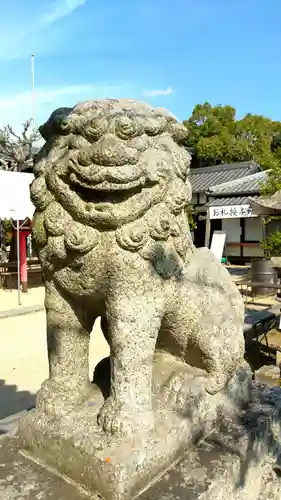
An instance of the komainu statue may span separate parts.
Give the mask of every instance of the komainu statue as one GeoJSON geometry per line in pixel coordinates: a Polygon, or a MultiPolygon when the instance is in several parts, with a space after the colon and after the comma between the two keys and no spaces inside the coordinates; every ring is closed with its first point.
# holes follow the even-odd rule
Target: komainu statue
{"type": "Polygon", "coordinates": [[[36,158],[31,194],[36,209],[33,226],[33,235],[45,278],[46,293],[47,333],[50,375],[38,394],[38,407],[47,415],[65,413],[82,404],[91,389],[88,374],[89,337],[96,319],[102,317],[102,329],[110,347],[110,395],[98,412],[98,423],[105,433],[128,436],[137,430],[150,431],[156,425],[152,393],[155,360],[168,360],[167,365],[174,367],[160,390],[160,399],[175,407],[185,398],[188,383],[185,366],[200,370],[204,391],[212,395],[224,389],[243,359],[244,343],[242,328],[244,317],[243,302],[227,271],[208,249],[194,247],[188,226],[186,208],[191,200],[191,187],[187,177],[191,157],[181,145],[186,135],[186,128],[167,112],[132,100],[107,100],[86,101],[72,108],[62,108],[55,111],[39,130],[46,142],[36,158]]]}

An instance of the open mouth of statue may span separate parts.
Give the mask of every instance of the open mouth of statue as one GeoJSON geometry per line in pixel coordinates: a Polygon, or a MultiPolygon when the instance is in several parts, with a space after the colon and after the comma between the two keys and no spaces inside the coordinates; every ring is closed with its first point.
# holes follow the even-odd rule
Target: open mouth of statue
{"type": "Polygon", "coordinates": [[[122,203],[136,194],[140,193],[147,183],[145,177],[141,177],[136,180],[130,181],[126,183],[122,182],[114,182],[105,180],[99,183],[95,183],[87,182],[76,174],[75,173],[71,173],[69,180],[70,187],[84,202],[97,204],[100,203],[122,203]]]}

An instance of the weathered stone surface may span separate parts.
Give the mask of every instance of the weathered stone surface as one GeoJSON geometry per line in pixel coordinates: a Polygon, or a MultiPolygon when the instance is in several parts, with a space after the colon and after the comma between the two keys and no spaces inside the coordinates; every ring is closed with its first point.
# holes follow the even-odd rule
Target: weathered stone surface
{"type": "MultiPolygon", "coordinates": [[[[19,441],[17,437],[2,437],[0,440],[0,496],[1,500],[84,500],[89,499],[87,492],[82,490],[82,488],[70,483],[39,464],[31,460],[25,455],[21,451],[19,447],[19,441]]],[[[92,500],[98,500],[98,497],[92,496],[92,500]]]]}
{"type": "MultiPolygon", "coordinates": [[[[228,391],[228,400],[217,416],[216,424],[211,432],[199,438],[196,445],[191,446],[163,475],[138,496],[139,500],[280,500],[281,490],[281,441],[280,437],[281,389],[270,389],[254,384],[254,388],[249,395],[244,377],[244,386],[247,394],[248,404],[238,408],[239,397],[238,393],[239,381],[232,387],[232,392],[228,391]],[[236,385],[237,392],[233,390],[236,385]]],[[[29,454],[22,455],[17,437],[0,439],[0,500],[82,500],[86,498],[97,500],[97,496],[78,487],[76,483],[65,482],[63,476],[59,476],[45,466],[43,462],[31,460],[29,454]]],[[[98,472],[93,466],[92,472],[95,476],[98,472]]],[[[239,382],[243,381],[242,371],[239,382]]],[[[68,442],[71,457],[72,450],[68,442]]],[[[48,425],[45,421],[43,428],[48,425]]]]}
{"type": "Polygon", "coordinates": [[[190,429],[186,412],[191,406],[209,422],[213,420],[225,388],[242,362],[244,351],[243,325],[244,307],[242,299],[227,271],[208,249],[195,249],[189,231],[185,209],[191,198],[191,188],[187,179],[190,157],[181,144],[187,130],[165,111],[131,100],[105,100],[88,102],[55,111],[40,131],[47,142],[37,156],[34,169],[36,178],[31,187],[31,195],[36,208],[33,227],[33,234],[45,277],[48,349],[49,353],[50,375],[38,394],[37,411],[21,425],[21,441],[41,455],[43,450],[50,463],[56,463],[59,468],[68,467],[75,473],[74,456],[79,455],[81,479],[86,483],[92,480],[93,463],[101,476],[100,487],[120,498],[149,477],[149,471],[159,472],[169,465],[187,443],[197,425],[190,429]],[[98,399],[95,407],[87,405],[93,398],[88,379],[88,354],[89,336],[95,320],[100,315],[104,334],[110,345],[110,388],[105,401],[98,399]],[[128,451],[137,438],[137,454],[130,459],[128,451]],[[113,458],[111,465],[103,462],[107,448],[113,458]],[[97,441],[102,451],[102,459],[98,455],[97,441]],[[58,442],[52,452],[50,445],[58,442]],[[118,447],[115,461],[114,446],[118,447]],[[47,444],[43,446],[43,434],[47,444]]]}
{"type": "Polygon", "coordinates": [[[281,496],[281,430],[280,425],[281,403],[281,390],[276,388],[268,389],[263,386],[255,385],[247,405],[236,412],[226,413],[220,413],[215,429],[196,446],[190,448],[177,464],[137,499],[139,500],[279,500],[281,496]]]}

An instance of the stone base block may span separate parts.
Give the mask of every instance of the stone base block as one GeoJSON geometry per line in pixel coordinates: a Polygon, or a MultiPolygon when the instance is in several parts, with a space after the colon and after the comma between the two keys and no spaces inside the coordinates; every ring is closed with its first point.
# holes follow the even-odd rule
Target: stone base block
{"type": "MultiPolygon", "coordinates": [[[[280,435],[281,388],[268,388],[255,384],[248,404],[234,414],[221,413],[216,425],[212,432],[193,445],[189,446],[187,451],[179,456],[177,463],[172,464],[167,471],[158,478],[137,496],[138,500],[281,500],[281,444],[280,435]]],[[[100,500],[102,495],[92,493],[80,486],[84,479],[80,477],[80,485],[61,473],[21,449],[21,440],[16,435],[0,437],[0,500],[100,500]]],[[[92,473],[97,477],[98,472],[93,468],[92,473]]],[[[68,452],[71,456],[71,446],[68,452]]]]}
{"type": "MultiPolygon", "coordinates": [[[[87,492],[77,485],[71,483],[47,468],[32,460],[21,451],[18,436],[11,436],[8,435],[0,437],[0,496],[1,500],[90,500],[87,492]]],[[[98,497],[92,496],[91,500],[99,500],[98,497]]]]}
{"type": "MultiPolygon", "coordinates": [[[[244,370],[233,379],[224,393],[213,396],[201,393],[196,370],[192,369],[184,373],[185,387],[189,376],[189,391],[181,408],[175,406],[175,397],[171,408],[171,399],[160,390],[161,383],[154,387],[154,403],[156,418],[155,430],[137,435],[132,438],[119,438],[107,435],[97,426],[97,416],[103,401],[102,393],[94,385],[83,404],[62,415],[49,415],[38,409],[31,412],[19,422],[19,433],[21,446],[37,459],[50,466],[85,488],[93,494],[98,494],[106,500],[129,500],[137,496],[178,460],[198,435],[206,435],[214,428],[218,414],[225,406],[228,410],[242,403],[247,396],[250,375],[244,370]]],[[[170,380],[180,375],[179,367],[174,365],[167,374],[167,365],[158,366],[158,381],[163,377],[170,380]]],[[[178,401],[183,402],[182,394],[178,401]]],[[[167,386],[172,387],[171,382],[167,386]]]]}

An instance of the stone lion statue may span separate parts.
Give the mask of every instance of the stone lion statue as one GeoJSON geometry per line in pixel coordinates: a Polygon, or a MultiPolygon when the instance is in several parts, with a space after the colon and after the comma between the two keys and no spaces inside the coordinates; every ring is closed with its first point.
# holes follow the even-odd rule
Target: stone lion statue
{"type": "MultiPolygon", "coordinates": [[[[208,249],[196,249],[192,242],[185,210],[191,199],[191,186],[187,179],[190,156],[181,144],[186,135],[186,128],[167,112],[132,100],[108,100],[85,101],[72,108],[62,108],[55,111],[39,130],[46,142],[35,159],[35,179],[31,186],[31,197],[36,208],[33,225],[33,235],[44,274],[46,290],[47,335],[50,375],[38,394],[38,406],[48,413],[80,402],[89,390],[88,365],[89,337],[96,319],[102,317],[102,329],[110,347],[111,377],[110,397],[105,401],[98,418],[99,424],[106,432],[127,435],[137,429],[151,429],[154,425],[154,412],[152,406],[152,372],[155,355],[170,356],[180,366],[194,366],[202,371],[206,391],[211,395],[222,391],[243,358],[244,348],[243,332],[244,308],[240,295],[227,272],[208,249]]],[[[184,370],[171,376],[164,389],[174,395],[184,389],[184,370]]]]}

